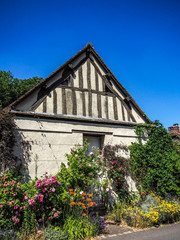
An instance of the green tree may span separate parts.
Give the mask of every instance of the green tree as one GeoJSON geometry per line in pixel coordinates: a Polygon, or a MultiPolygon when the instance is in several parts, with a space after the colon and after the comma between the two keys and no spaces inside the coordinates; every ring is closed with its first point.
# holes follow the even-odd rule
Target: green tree
{"type": "Polygon", "coordinates": [[[35,77],[27,79],[23,79],[14,78],[11,72],[9,70],[8,72],[0,70],[0,109],[5,107],[7,106],[17,99],[22,95],[33,87],[41,81],[43,80],[43,78],[35,77]]]}
{"type": "Polygon", "coordinates": [[[172,141],[171,137],[165,128],[157,121],[152,125],[143,125],[141,124],[136,127],[136,131],[138,138],[138,142],[134,143],[130,146],[130,154],[132,169],[135,176],[138,181],[145,189],[150,191],[154,191],[163,196],[167,194],[178,195],[180,194],[179,185],[179,181],[180,171],[179,166],[180,154],[178,150],[172,141]],[[142,135],[147,134],[148,140],[144,145],[142,142],[142,135]]]}

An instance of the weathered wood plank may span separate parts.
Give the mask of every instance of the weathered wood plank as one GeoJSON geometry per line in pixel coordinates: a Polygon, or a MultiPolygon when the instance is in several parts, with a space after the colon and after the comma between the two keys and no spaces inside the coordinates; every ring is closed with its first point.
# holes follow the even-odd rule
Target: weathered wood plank
{"type": "Polygon", "coordinates": [[[73,87],[74,87],[74,80],[71,74],[70,79],[70,86],[73,87]]]}
{"type": "Polygon", "coordinates": [[[102,112],[101,99],[101,95],[99,94],[97,94],[97,104],[98,114],[98,118],[102,118],[102,112]]]}
{"type": "Polygon", "coordinates": [[[62,112],[63,114],[67,114],[67,110],[66,101],[66,95],[65,88],[62,88],[62,112]]]}
{"type": "Polygon", "coordinates": [[[89,90],[88,97],[88,112],[90,117],[92,117],[92,94],[89,90]]]}
{"type": "Polygon", "coordinates": [[[96,87],[96,91],[99,91],[99,81],[98,74],[95,68],[95,77],[96,87]]]}
{"type": "Polygon", "coordinates": [[[86,107],[85,94],[86,93],[82,92],[82,98],[83,112],[83,116],[86,116],[86,107]]]}
{"type": "Polygon", "coordinates": [[[53,113],[56,114],[57,114],[57,95],[56,90],[53,90],[53,113]]]}
{"type": "Polygon", "coordinates": [[[43,112],[46,113],[47,111],[47,98],[45,98],[43,102],[43,112]]]}
{"type": "Polygon", "coordinates": [[[123,121],[125,121],[125,118],[124,107],[121,101],[122,107],[122,113],[123,121]]]}
{"type": "Polygon", "coordinates": [[[106,118],[109,119],[109,115],[108,104],[108,96],[106,96],[105,104],[106,118]]]}
{"type": "Polygon", "coordinates": [[[90,63],[90,59],[87,59],[87,79],[88,89],[91,90],[91,72],[90,63]]]}
{"type": "Polygon", "coordinates": [[[83,88],[83,77],[82,70],[82,66],[78,69],[79,81],[79,88],[83,88]]]}
{"type": "Polygon", "coordinates": [[[117,108],[117,104],[116,97],[113,97],[113,105],[114,115],[114,119],[117,120],[118,120],[118,115],[117,108]]]}
{"type": "Polygon", "coordinates": [[[77,115],[77,106],[76,95],[75,90],[72,90],[72,97],[73,111],[73,115],[77,115]]]}

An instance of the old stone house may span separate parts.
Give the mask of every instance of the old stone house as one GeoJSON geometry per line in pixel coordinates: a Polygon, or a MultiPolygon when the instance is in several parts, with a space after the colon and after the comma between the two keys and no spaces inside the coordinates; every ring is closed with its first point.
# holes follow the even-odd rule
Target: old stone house
{"type": "Polygon", "coordinates": [[[180,135],[179,124],[175,123],[177,124],[173,124],[173,126],[168,128],[169,133],[171,136],[173,141],[176,142],[180,142],[180,135]]]}
{"type": "Polygon", "coordinates": [[[22,139],[29,142],[30,146],[28,168],[30,178],[39,177],[46,171],[52,174],[57,172],[61,163],[66,161],[64,154],[69,152],[71,147],[77,144],[82,144],[86,137],[90,143],[100,148],[106,144],[117,144],[121,143],[128,145],[137,139],[133,128],[137,123],[149,123],[149,121],[139,106],[113,74],[97,53],[91,44],[87,44],[85,47],[55,71],[40,83],[9,106],[16,117],[17,131],[17,136],[19,143],[16,147],[15,154],[22,158],[23,155],[21,143],[22,139]]]}

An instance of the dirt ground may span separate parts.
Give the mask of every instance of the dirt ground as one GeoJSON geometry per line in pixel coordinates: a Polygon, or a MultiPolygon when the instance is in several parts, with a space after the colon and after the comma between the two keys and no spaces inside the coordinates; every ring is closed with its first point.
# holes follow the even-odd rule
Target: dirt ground
{"type": "Polygon", "coordinates": [[[99,236],[92,239],[93,240],[98,240],[108,237],[112,235],[117,235],[122,234],[126,232],[133,232],[133,228],[127,226],[122,224],[118,224],[112,221],[106,221],[107,226],[106,233],[103,234],[99,236]]]}
{"type": "Polygon", "coordinates": [[[122,233],[127,232],[128,232],[133,229],[127,226],[123,226],[122,224],[117,224],[113,222],[106,222],[107,224],[107,233],[105,233],[109,235],[122,233]]]}

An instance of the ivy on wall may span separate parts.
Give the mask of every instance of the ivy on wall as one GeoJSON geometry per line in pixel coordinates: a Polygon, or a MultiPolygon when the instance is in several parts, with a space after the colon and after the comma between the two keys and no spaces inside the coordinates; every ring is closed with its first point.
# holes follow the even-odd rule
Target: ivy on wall
{"type": "Polygon", "coordinates": [[[138,138],[138,142],[134,143],[130,146],[130,159],[132,170],[136,178],[141,185],[148,191],[154,191],[158,194],[164,196],[168,194],[175,195],[180,195],[179,182],[180,171],[179,167],[180,155],[176,147],[173,143],[171,137],[165,128],[157,120],[151,125],[146,125],[140,124],[135,127],[136,133],[138,138]],[[148,140],[144,145],[142,142],[142,136],[147,135],[148,140]]]}
{"type": "Polygon", "coordinates": [[[13,115],[9,113],[4,111],[0,111],[0,168],[2,172],[6,171],[16,166],[17,156],[16,158],[13,154],[13,148],[15,144],[15,137],[14,133],[16,126],[15,124],[13,115]]]}
{"type": "Polygon", "coordinates": [[[27,168],[27,164],[30,160],[30,156],[29,152],[30,146],[29,142],[24,140],[24,138],[22,134],[16,131],[17,127],[15,123],[15,118],[13,114],[7,111],[2,110],[1,112],[0,110],[0,172],[5,172],[13,170],[15,170],[16,173],[21,175],[22,170],[26,176],[27,175],[26,178],[30,177],[26,174],[27,168]],[[14,155],[14,150],[17,143],[18,145],[18,152],[21,157],[19,159],[18,157],[14,155]],[[18,143],[17,141],[18,138],[18,143]]]}

